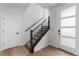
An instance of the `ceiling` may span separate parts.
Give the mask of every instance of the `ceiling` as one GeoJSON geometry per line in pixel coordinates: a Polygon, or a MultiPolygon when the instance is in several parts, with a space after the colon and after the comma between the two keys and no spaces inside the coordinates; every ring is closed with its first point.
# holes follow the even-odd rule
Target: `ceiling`
{"type": "MultiPolygon", "coordinates": [[[[31,4],[29,3],[11,3],[11,5],[21,8],[25,9],[31,4]]],[[[35,3],[43,7],[48,9],[54,6],[55,5],[57,4],[55,3],[35,3]]]]}
{"type": "Polygon", "coordinates": [[[57,4],[55,3],[39,3],[37,4],[43,7],[48,9],[54,6],[55,5],[57,4]]]}
{"type": "Polygon", "coordinates": [[[24,9],[25,9],[31,4],[29,3],[11,3],[11,5],[24,9]]]}

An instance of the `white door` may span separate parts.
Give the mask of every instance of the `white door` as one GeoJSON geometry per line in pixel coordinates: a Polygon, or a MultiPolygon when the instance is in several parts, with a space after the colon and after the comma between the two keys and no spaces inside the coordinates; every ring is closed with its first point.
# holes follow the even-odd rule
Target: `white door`
{"type": "Polygon", "coordinates": [[[19,21],[20,23],[20,17],[16,15],[8,13],[4,13],[3,16],[4,17],[3,24],[4,26],[3,27],[4,29],[3,34],[4,32],[3,37],[3,49],[8,49],[9,48],[16,47],[18,45],[20,38],[19,39],[20,35],[20,28],[19,23],[20,25],[19,21]]]}
{"type": "Polygon", "coordinates": [[[76,48],[76,6],[64,6],[64,8],[61,8],[61,12],[60,21],[61,19],[60,24],[60,28],[59,32],[62,32],[58,34],[60,34],[60,39],[61,37],[60,42],[60,48],[70,52],[73,53],[74,53],[74,52],[76,48]]]}

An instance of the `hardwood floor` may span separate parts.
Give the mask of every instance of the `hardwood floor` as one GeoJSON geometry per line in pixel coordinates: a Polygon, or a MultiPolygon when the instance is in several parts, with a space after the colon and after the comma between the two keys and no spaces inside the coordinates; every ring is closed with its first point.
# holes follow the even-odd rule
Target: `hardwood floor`
{"type": "Polygon", "coordinates": [[[23,46],[19,47],[17,47],[5,50],[1,52],[0,51],[0,56],[75,56],[71,54],[64,51],[51,46],[47,46],[47,47],[40,50],[34,53],[30,54],[29,53],[27,49],[23,46]]]}
{"type": "Polygon", "coordinates": [[[28,52],[25,48],[26,47],[21,46],[23,47],[17,47],[5,50],[1,52],[0,53],[1,56],[25,56],[29,53],[28,52]]]}

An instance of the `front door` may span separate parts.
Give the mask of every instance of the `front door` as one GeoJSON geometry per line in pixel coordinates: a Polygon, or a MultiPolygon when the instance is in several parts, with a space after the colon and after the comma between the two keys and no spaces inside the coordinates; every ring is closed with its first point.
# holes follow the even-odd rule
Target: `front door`
{"type": "Polygon", "coordinates": [[[60,28],[59,33],[60,31],[59,35],[60,33],[60,39],[61,37],[60,42],[60,48],[70,52],[73,53],[74,53],[74,52],[76,48],[76,6],[64,6],[64,8],[61,8],[61,14],[60,21],[61,19],[60,24],[60,28]],[[65,7],[66,7],[66,8],[65,9],[65,7]]]}

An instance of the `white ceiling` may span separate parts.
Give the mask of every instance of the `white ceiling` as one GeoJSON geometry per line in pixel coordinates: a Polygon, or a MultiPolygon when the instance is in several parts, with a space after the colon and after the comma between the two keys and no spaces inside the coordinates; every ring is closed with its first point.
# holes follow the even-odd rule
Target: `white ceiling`
{"type": "Polygon", "coordinates": [[[55,5],[57,4],[55,3],[39,3],[37,4],[43,7],[48,9],[54,6],[55,5]]]}
{"type": "MultiPolygon", "coordinates": [[[[30,4],[31,3],[10,3],[11,5],[19,7],[19,8],[23,8],[23,9],[27,8],[30,4]]],[[[35,3],[45,8],[50,8],[55,5],[57,4],[55,3],[35,3]]]]}
{"type": "Polygon", "coordinates": [[[19,8],[25,9],[31,4],[29,3],[7,3],[10,5],[15,6],[19,8]]]}
{"type": "Polygon", "coordinates": [[[29,3],[14,3],[14,5],[22,8],[25,8],[29,6],[29,3]]]}

